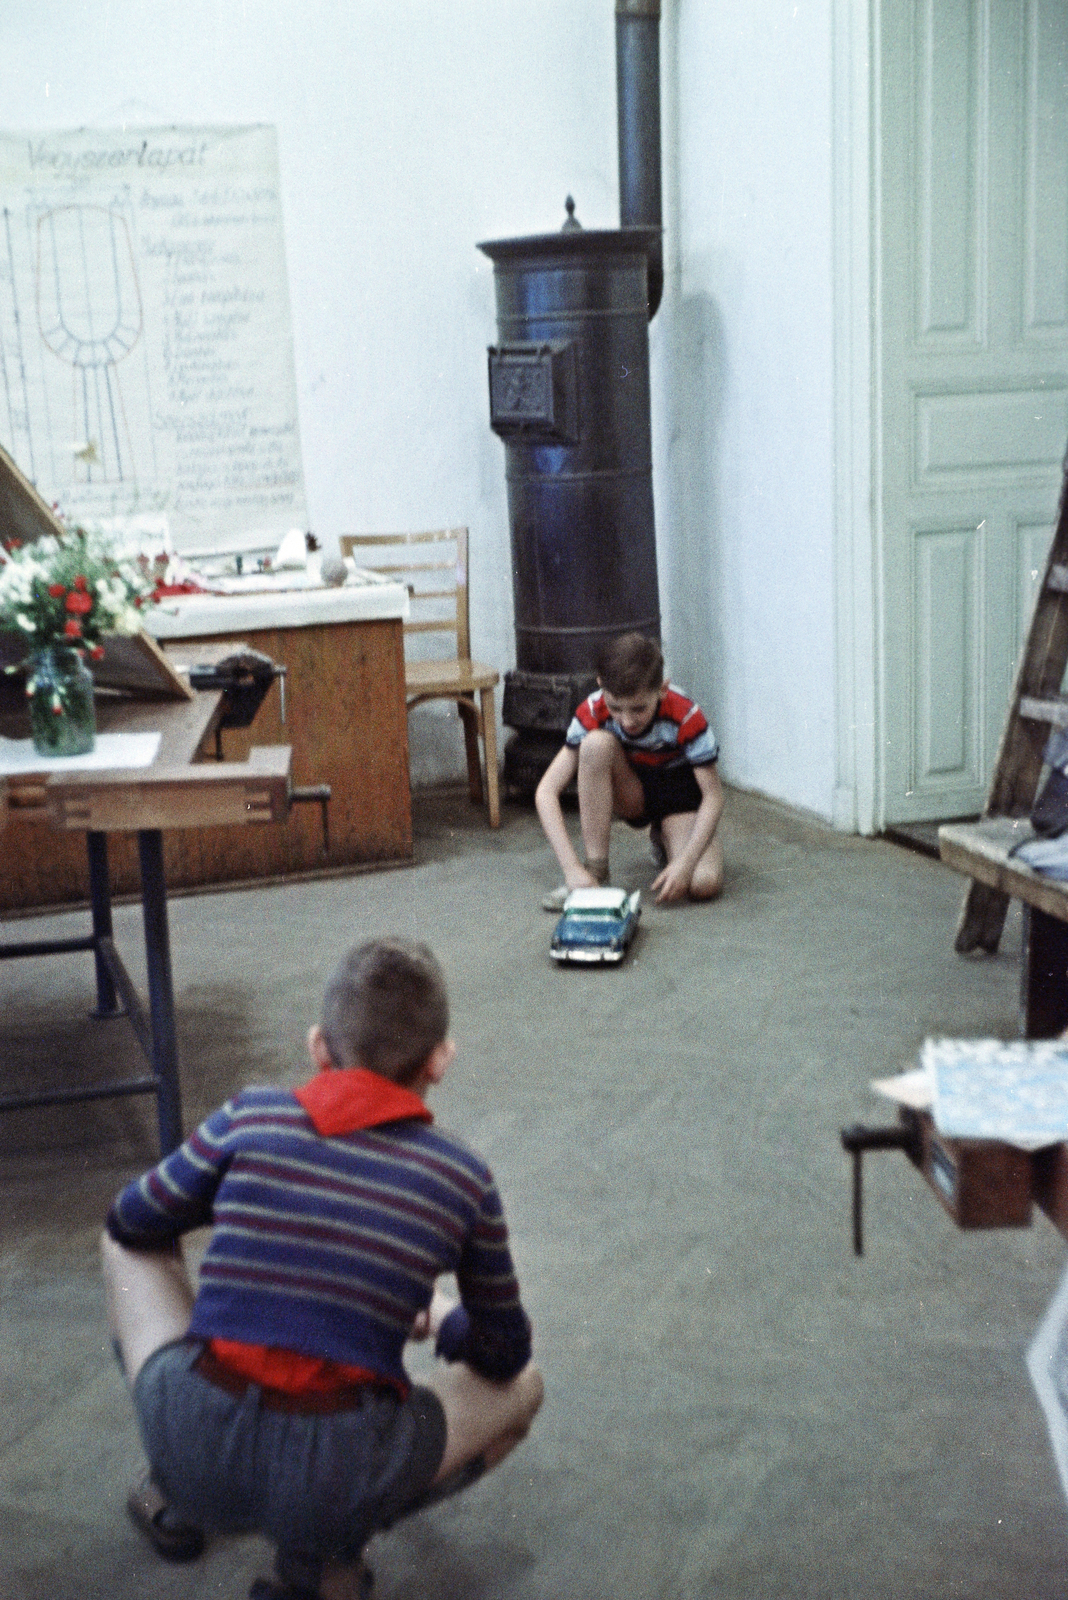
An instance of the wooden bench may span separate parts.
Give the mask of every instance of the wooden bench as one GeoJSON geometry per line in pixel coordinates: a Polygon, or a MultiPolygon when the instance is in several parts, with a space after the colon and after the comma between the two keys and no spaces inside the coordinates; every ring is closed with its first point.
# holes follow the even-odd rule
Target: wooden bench
{"type": "Polygon", "coordinates": [[[1068,1028],[1068,885],[1038,874],[1010,853],[1014,845],[1034,835],[1028,819],[998,816],[969,824],[944,824],[938,833],[942,861],[976,882],[1022,902],[1024,908],[1023,957],[1021,980],[1021,1032],[1029,1039],[1053,1038],[1068,1028]]]}

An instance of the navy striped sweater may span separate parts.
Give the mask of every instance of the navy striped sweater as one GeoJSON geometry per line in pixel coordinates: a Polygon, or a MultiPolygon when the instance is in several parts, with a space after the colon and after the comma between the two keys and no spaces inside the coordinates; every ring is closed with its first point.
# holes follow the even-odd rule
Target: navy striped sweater
{"type": "Polygon", "coordinates": [[[450,1360],[462,1359],[487,1377],[503,1381],[515,1375],[531,1356],[530,1323],[521,1306],[500,1199],[487,1164],[455,1137],[411,1117],[324,1138],[294,1093],[279,1088],[249,1088],[210,1116],[182,1146],[121,1192],[108,1214],[107,1231],[120,1243],[133,1248],[164,1248],[189,1229],[212,1226],[189,1331],[193,1336],[277,1347],[370,1370],[407,1388],[401,1353],[416,1314],[428,1305],[437,1276],[455,1271],[462,1303],[447,1317],[438,1337],[437,1352],[450,1360]]]}

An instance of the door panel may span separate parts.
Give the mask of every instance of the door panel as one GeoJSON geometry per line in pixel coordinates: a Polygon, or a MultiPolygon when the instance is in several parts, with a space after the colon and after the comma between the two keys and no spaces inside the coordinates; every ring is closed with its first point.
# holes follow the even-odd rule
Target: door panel
{"type": "Polygon", "coordinates": [[[981,808],[1005,717],[1016,657],[1025,638],[1033,572],[1041,572],[1055,516],[1068,428],[1068,8],[1059,0],[886,0],[882,7],[882,181],[881,410],[884,753],[882,770],[884,819],[898,822],[961,815],[981,808]]]}
{"type": "Polygon", "coordinates": [[[980,676],[980,665],[973,657],[977,635],[975,616],[980,586],[981,542],[974,528],[914,530],[914,643],[913,680],[915,687],[912,740],[915,762],[910,786],[915,790],[936,793],[976,779],[980,744],[975,686],[980,676]]]}

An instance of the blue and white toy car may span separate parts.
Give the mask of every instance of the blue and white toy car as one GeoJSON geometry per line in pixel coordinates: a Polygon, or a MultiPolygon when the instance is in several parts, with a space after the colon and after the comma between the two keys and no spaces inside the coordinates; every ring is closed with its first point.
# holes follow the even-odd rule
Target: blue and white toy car
{"type": "Polygon", "coordinates": [[[629,894],[616,888],[580,888],[572,891],[565,901],[562,915],[553,933],[550,952],[557,962],[599,963],[615,963],[622,960],[637,930],[640,914],[640,890],[629,894]]]}

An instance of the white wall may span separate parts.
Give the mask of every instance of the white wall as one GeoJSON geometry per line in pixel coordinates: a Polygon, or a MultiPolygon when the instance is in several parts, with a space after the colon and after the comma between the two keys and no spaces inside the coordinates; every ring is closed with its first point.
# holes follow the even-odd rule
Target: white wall
{"type": "MultiPolygon", "coordinates": [[[[309,525],[319,534],[468,522],[472,531],[474,651],[506,668],[515,661],[503,449],[489,428],[484,348],[496,339],[491,270],[476,241],[557,228],[569,191],[586,226],[616,226],[614,18],[609,0],[157,0],[115,0],[79,7],[57,0],[6,0],[2,30],[7,128],[270,122],[278,129],[309,525]]],[[[665,636],[671,673],[702,700],[721,739],[725,777],[830,816],[833,787],[831,498],[830,60],[828,0],[664,0],[663,57],[669,284],[653,329],[654,463],[665,636]]],[[[461,771],[459,734],[422,716],[412,729],[415,779],[461,771]]]]}
{"type": "Polygon", "coordinates": [[[722,743],[724,776],[830,818],[834,789],[832,282],[831,275],[831,0],[681,0],[677,18],[677,86],[664,100],[678,131],[678,168],[668,179],[675,274],[653,332],[658,376],[658,525],[664,533],[661,584],[670,667],[700,698],[722,743]]]}

